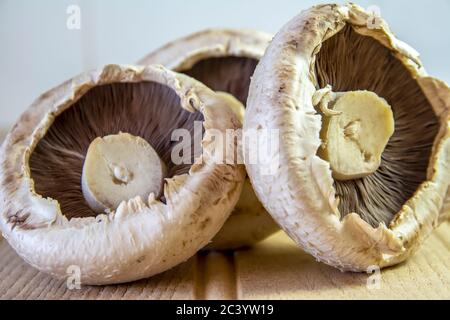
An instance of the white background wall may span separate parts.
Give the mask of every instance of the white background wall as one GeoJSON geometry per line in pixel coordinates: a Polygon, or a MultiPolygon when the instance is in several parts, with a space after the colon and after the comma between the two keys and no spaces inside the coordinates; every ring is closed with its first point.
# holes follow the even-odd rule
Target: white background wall
{"type": "MultiPolygon", "coordinates": [[[[108,63],[132,63],[159,46],[172,39],[208,27],[241,27],[257,29],[274,33],[286,22],[300,11],[314,4],[327,1],[288,0],[104,0],[0,0],[0,126],[9,126],[38,95],[67,79],[83,71],[108,63]],[[74,4],[81,8],[81,30],[67,30],[67,7],[74,4]]],[[[422,55],[422,59],[429,73],[450,82],[449,60],[450,56],[450,0],[353,0],[364,7],[379,6],[382,14],[398,37],[415,47],[422,55]]]]}

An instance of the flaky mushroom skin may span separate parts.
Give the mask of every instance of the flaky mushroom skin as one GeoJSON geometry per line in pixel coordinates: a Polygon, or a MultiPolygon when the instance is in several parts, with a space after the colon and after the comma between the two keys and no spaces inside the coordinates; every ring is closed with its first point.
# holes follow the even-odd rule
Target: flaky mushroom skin
{"type": "MultiPolygon", "coordinates": [[[[137,63],[141,65],[160,64],[175,71],[183,72],[192,68],[200,61],[215,58],[239,57],[260,60],[273,36],[262,32],[253,30],[235,29],[208,29],[174,41],[149,54],[137,63]]],[[[280,229],[260,203],[251,187],[250,182],[246,182],[242,195],[232,214],[218,234],[206,248],[212,250],[228,250],[252,245],[266,238],[280,229]]]]}
{"type": "MultiPolygon", "coordinates": [[[[345,271],[365,271],[372,266],[385,267],[397,264],[408,258],[420,245],[440,222],[448,218],[448,192],[450,177],[450,146],[449,89],[445,84],[426,75],[416,54],[393,36],[384,21],[379,29],[369,30],[366,26],[369,15],[358,6],[322,5],[303,12],[283,27],[273,40],[255,73],[250,90],[244,129],[275,129],[280,131],[280,166],[273,175],[261,175],[262,165],[246,164],[247,170],[259,198],[267,209],[283,228],[298,244],[317,259],[345,271]],[[321,119],[312,104],[312,98],[317,89],[314,83],[314,62],[323,42],[339,32],[347,25],[351,25],[357,33],[375,38],[391,51],[404,64],[423,90],[440,121],[441,129],[435,141],[426,181],[418,188],[412,198],[404,204],[389,226],[382,223],[375,229],[353,212],[344,217],[339,211],[329,163],[316,156],[320,142],[321,119]],[[447,195],[446,206],[442,205],[447,195]]],[[[275,159],[277,155],[275,151],[267,156],[275,159]]]]}
{"type": "Polygon", "coordinates": [[[198,82],[186,76],[177,74],[160,67],[134,67],[109,65],[100,70],[81,75],[44,94],[25,112],[9,134],[1,148],[0,169],[0,198],[1,210],[0,225],[3,235],[20,256],[30,264],[40,270],[59,278],[67,278],[70,265],[80,268],[82,284],[102,284],[121,283],[148,277],[166,270],[186,260],[210,241],[226,220],[239,197],[245,177],[243,165],[220,165],[210,151],[214,144],[202,142],[203,148],[202,162],[195,162],[188,174],[175,176],[167,180],[164,188],[165,204],[150,195],[149,199],[136,198],[122,203],[116,211],[108,215],[103,214],[93,217],[68,219],[63,214],[57,201],[43,198],[34,191],[34,183],[30,174],[29,159],[34,149],[58,115],[71,106],[91,88],[112,83],[135,83],[147,81],[163,84],[172,89],[180,97],[181,107],[191,112],[200,111],[204,117],[205,140],[211,129],[223,130],[240,127],[237,118],[216,94],[198,82]]]}

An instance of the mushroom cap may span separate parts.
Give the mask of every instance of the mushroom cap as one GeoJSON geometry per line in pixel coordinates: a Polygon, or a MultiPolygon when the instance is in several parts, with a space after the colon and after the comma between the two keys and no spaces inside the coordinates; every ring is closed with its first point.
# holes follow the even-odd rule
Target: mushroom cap
{"type": "Polygon", "coordinates": [[[44,94],[24,113],[8,135],[1,148],[0,169],[0,199],[1,207],[0,226],[4,237],[23,259],[38,269],[59,278],[67,278],[69,267],[76,266],[80,269],[82,283],[95,285],[127,282],[151,276],[164,271],[186,260],[207,244],[223,225],[238,200],[245,177],[245,166],[222,164],[213,151],[215,144],[208,140],[211,130],[237,129],[240,125],[237,117],[218,95],[197,81],[184,75],[177,74],[160,66],[139,67],[108,65],[101,69],[78,76],[44,94]],[[164,203],[150,194],[149,199],[137,198],[122,202],[115,212],[89,217],[68,219],[57,200],[43,197],[35,191],[35,183],[30,166],[30,158],[38,144],[44,137],[58,117],[85,96],[91,90],[116,83],[133,85],[146,82],[164,85],[179,97],[180,108],[189,112],[202,112],[204,119],[204,137],[202,141],[203,153],[190,168],[188,173],[167,178],[164,188],[164,203]]]}
{"type": "MultiPolygon", "coordinates": [[[[386,267],[402,262],[414,252],[438,224],[449,218],[450,146],[450,91],[447,85],[440,81],[427,76],[415,51],[395,37],[381,18],[379,28],[370,29],[367,22],[371,16],[361,8],[351,4],[343,6],[334,4],[317,6],[303,12],[285,25],[275,37],[255,72],[249,94],[244,130],[279,130],[279,149],[268,152],[269,161],[279,159],[272,176],[262,174],[264,167],[262,163],[246,164],[247,171],[258,197],[274,218],[298,245],[321,261],[345,271],[366,271],[370,266],[386,267]],[[422,169],[424,180],[416,185],[406,179],[414,180],[405,173],[405,185],[401,183],[403,176],[379,187],[389,194],[408,189],[412,185],[416,187],[404,203],[398,203],[399,210],[391,213],[387,219],[376,224],[359,214],[364,199],[358,198],[357,190],[344,199],[342,192],[337,198],[337,186],[343,187],[333,179],[329,163],[316,155],[321,144],[320,133],[323,119],[313,106],[313,95],[325,84],[320,82],[328,71],[330,81],[346,70],[339,64],[329,60],[340,51],[327,45],[328,41],[338,45],[344,31],[374,44],[378,50],[384,50],[384,55],[376,55],[366,47],[357,47],[362,42],[350,40],[341,44],[356,47],[352,54],[362,49],[362,57],[369,67],[378,60],[386,59],[402,70],[417,89],[414,94],[423,97],[425,109],[407,110],[408,114],[423,124],[416,126],[422,131],[413,136],[417,141],[417,147],[426,149],[423,153],[414,152],[414,142],[403,151],[410,158],[404,158],[399,161],[408,166],[414,165],[422,169]],[[359,199],[355,206],[355,211],[344,212],[345,208],[351,208],[348,199],[359,199]],[[430,136],[430,143],[425,143],[421,136],[430,136]],[[395,185],[399,180],[402,187],[395,185]],[[330,68],[325,70],[324,64],[330,68]]],[[[375,86],[380,79],[390,79],[390,95],[396,94],[397,99],[410,99],[410,93],[401,89],[406,82],[393,80],[387,76],[391,70],[392,65],[386,65],[379,70],[362,69],[362,76],[356,73],[357,65],[349,75],[341,75],[363,87],[363,79],[375,86]]],[[[411,129],[399,116],[405,117],[405,113],[395,109],[396,103],[391,103],[399,125],[397,135],[411,129]]],[[[347,60],[351,66],[358,62],[342,53],[342,60],[347,60]]],[[[401,137],[395,136],[390,141],[395,145],[401,142],[401,137]]],[[[265,151],[270,141],[266,139],[260,146],[265,151]]],[[[389,168],[384,168],[382,173],[389,177],[389,168]]],[[[343,91],[355,88],[337,88],[336,92],[343,91]]],[[[362,186],[367,180],[360,180],[362,186]]]]}
{"type": "Polygon", "coordinates": [[[173,41],[154,51],[138,61],[138,65],[160,64],[174,71],[183,72],[192,68],[199,62],[203,60],[214,58],[234,57],[251,58],[257,60],[261,59],[268,45],[272,39],[272,36],[264,32],[254,30],[242,29],[207,29],[173,41]]]}
{"type": "MultiPolygon", "coordinates": [[[[185,73],[204,83],[210,88],[217,91],[227,91],[227,84],[215,83],[222,80],[221,75],[212,75],[212,80],[205,79],[208,75],[203,76],[204,70],[196,70],[197,65],[199,69],[211,67],[213,73],[229,72],[234,74],[231,81],[237,83],[228,87],[244,105],[247,98],[250,78],[258,61],[262,58],[266,49],[272,38],[269,34],[260,31],[241,29],[208,29],[190,35],[171,42],[149,54],[138,62],[139,65],[160,64],[175,71],[185,73]],[[225,67],[226,62],[214,61],[223,58],[229,58],[230,68],[225,67]],[[199,66],[203,62],[207,62],[211,62],[210,66],[199,66]],[[243,79],[246,71],[251,72],[247,79],[243,79]],[[239,61],[243,58],[251,59],[248,63],[239,61]],[[235,87],[244,85],[246,90],[240,90],[235,87]],[[244,84],[248,81],[248,87],[244,84]]],[[[216,250],[228,250],[252,245],[266,238],[280,229],[260,203],[251,187],[251,183],[247,181],[241,197],[232,214],[216,237],[205,249],[216,250]]]]}

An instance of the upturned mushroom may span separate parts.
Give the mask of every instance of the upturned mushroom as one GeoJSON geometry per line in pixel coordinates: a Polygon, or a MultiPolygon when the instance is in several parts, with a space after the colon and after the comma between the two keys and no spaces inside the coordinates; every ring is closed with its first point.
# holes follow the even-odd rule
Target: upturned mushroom
{"type": "MultiPolygon", "coordinates": [[[[151,53],[139,61],[139,65],[161,64],[168,68],[188,75],[200,81],[215,91],[229,93],[239,101],[231,104],[237,109],[242,108],[241,115],[245,113],[244,109],[246,104],[251,77],[257,64],[264,53],[272,37],[265,33],[253,30],[225,29],[208,29],[176,40],[151,53]]],[[[279,230],[278,226],[273,220],[256,197],[249,179],[246,180],[241,197],[232,214],[223,227],[206,249],[234,249],[255,244],[279,230]]]]}
{"type": "MultiPolygon", "coordinates": [[[[355,5],[318,5],[303,12],[285,25],[275,37],[257,68],[251,85],[244,127],[245,130],[279,130],[279,148],[266,153],[269,159],[280,159],[272,175],[263,175],[264,166],[261,162],[246,163],[247,170],[259,199],[282,227],[302,248],[321,261],[345,271],[364,271],[373,266],[382,268],[400,263],[409,257],[441,222],[449,218],[450,146],[450,90],[446,84],[427,75],[416,51],[396,38],[382,19],[367,12],[355,5]]],[[[271,142],[267,139],[260,144],[264,148],[271,142]]]]}
{"type": "Polygon", "coordinates": [[[81,75],[44,94],[24,113],[8,135],[1,148],[0,169],[0,201],[1,207],[0,226],[4,237],[23,259],[36,268],[59,278],[67,277],[67,272],[78,268],[82,284],[105,284],[126,282],[148,277],[166,270],[186,260],[207,244],[223,225],[239,198],[245,178],[244,165],[225,164],[216,148],[223,147],[213,135],[228,129],[238,129],[241,125],[238,117],[228,105],[228,101],[190,77],[172,72],[160,66],[136,67],[109,65],[99,70],[81,75]],[[195,135],[195,121],[200,121],[200,153],[187,154],[196,146],[187,145],[181,157],[192,159],[191,163],[172,161],[175,147],[180,145],[171,138],[175,128],[195,135]]]}

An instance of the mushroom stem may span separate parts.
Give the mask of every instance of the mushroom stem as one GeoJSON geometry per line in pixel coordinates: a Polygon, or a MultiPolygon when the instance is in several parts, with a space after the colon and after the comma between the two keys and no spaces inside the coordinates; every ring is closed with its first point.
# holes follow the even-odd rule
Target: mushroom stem
{"type": "Polygon", "coordinates": [[[382,154],[394,132],[395,127],[393,113],[391,107],[385,100],[374,93],[369,91],[332,92],[331,87],[327,87],[317,91],[313,99],[314,105],[318,107],[323,115],[323,123],[321,132],[322,146],[319,151],[319,156],[330,163],[334,178],[338,180],[352,180],[365,177],[375,172],[380,167],[382,154]]]}
{"type": "Polygon", "coordinates": [[[165,166],[154,149],[144,139],[125,133],[96,138],[90,145],[84,162],[82,178],[82,188],[85,199],[91,209],[97,213],[114,210],[124,201],[140,196],[142,200],[146,201],[152,192],[157,198],[161,193],[166,170],[165,166]]]}

